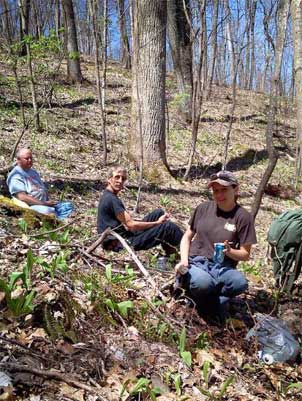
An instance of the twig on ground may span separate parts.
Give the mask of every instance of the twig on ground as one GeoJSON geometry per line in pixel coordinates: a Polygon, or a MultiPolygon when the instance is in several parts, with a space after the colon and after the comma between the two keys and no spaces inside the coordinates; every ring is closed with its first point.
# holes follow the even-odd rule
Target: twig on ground
{"type": "Polygon", "coordinates": [[[161,298],[163,301],[167,301],[167,299],[161,291],[159,290],[157,285],[153,279],[140,261],[136,254],[135,253],[128,244],[125,239],[115,232],[111,230],[109,235],[112,235],[120,241],[120,242],[123,246],[128,252],[143,274],[152,287],[157,293],[161,298]]]}
{"type": "Polygon", "coordinates": [[[49,357],[45,357],[39,353],[18,342],[17,340],[13,339],[7,337],[2,334],[0,334],[0,341],[3,341],[10,344],[18,346],[18,347],[23,349],[26,353],[32,355],[45,361],[49,361],[49,357]]]}
{"type": "Polygon", "coordinates": [[[98,394],[98,389],[87,385],[68,375],[62,373],[58,371],[50,371],[42,370],[23,365],[22,366],[14,363],[7,362],[5,363],[0,363],[1,368],[5,368],[6,370],[13,371],[25,372],[34,374],[39,376],[64,382],[72,386],[88,391],[97,395],[101,400],[106,401],[105,399],[98,394]]]}
{"type": "Polygon", "coordinates": [[[91,246],[87,248],[86,252],[89,254],[90,253],[94,250],[104,241],[106,237],[110,234],[111,230],[110,228],[107,228],[101,235],[91,246]]]}
{"type": "Polygon", "coordinates": [[[44,231],[46,232],[31,235],[27,235],[31,238],[38,237],[59,231],[73,224],[77,221],[81,219],[83,217],[81,216],[80,216],[76,218],[62,226],[60,226],[55,229],[48,231],[44,231]]]}

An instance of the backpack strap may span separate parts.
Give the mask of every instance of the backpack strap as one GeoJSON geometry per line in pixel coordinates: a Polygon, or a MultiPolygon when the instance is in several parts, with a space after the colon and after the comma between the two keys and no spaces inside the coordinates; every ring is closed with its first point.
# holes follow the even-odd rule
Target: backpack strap
{"type": "Polygon", "coordinates": [[[294,283],[297,279],[299,276],[301,272],[302,258],[302,242],[301,242],[296,252],[296,255],[295,260],[293,265],[292,261],[290,267],[286,273],[285,274],[284,280],[282,286],[282,291],[286,291],[287,293],[291,293],[294,283]]]}

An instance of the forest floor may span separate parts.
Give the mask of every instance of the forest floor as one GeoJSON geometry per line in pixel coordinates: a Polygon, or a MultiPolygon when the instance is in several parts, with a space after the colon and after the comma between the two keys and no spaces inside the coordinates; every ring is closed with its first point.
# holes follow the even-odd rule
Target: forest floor
{"type": "MultiPolygon", "coordinates": [[[[169,260],[165,272],[157,269],[157,259],[161,249],[136,253],[166,299],[161,299],[126,250],[119,253],[102,252],[99,248],[94,252],[86,252],[97,238],[96,215],[100,192],[105,186],[107,166],[102,166],[101,113],[96,101],[93,63],[86,59],[82,68],[86,81],[80,86],[66,84],[63,69],[56,83],[51,104],[44,102],[40,112],[43,131],[27,130],[21,141],[21,146],[31,146],[34,154],[34,166],[48,183],[51,198],[73,200],[77,210],[66,225],[44,219],[38,220],[29,215],[0,206],[0,286],[7,282],[11,272],[23,272],[7,291],[0,293],[0,399],[40,401],[45,400],[202,400],[301,400],[302,367],[300,363],[264,365],[257,357],[257,343],[245,339],[247,332],[255,323],[255,313],[260,312],[284,319],[295,336],[302,333],[301,289],[297,288],[292,296],[280,295],[274,286],[271,264],[267,257],[267,231],[272,219],[285,210],[299,208],[302,200],[300,191],[294,190],[295,173],[295,114],[291,103],[281,98],[278,116],[278,131],[273,139],[281,157],[270,181],[269,194],[265,194],[256,220],[258,243],[254,248],[251,261],[239,264],[250,283],[249,290],[232,303],[230,318],[224,326],[211,325],[202,320],[185,299],[171,299],[168,283],[173,282],[173,260],[169,260]]],[[[167,145],[168,163],[178,176],[162,185],[144,183],[138,218],[159,205],[169,211],[177,223],[184,228],[194,208],[210,196],[206,184],[209,174],[220,169],[223,156],[225,136],[229,126],[232,100],[230,88],[214,86],[210,99],[203,103],[195,163],[188,181],[182,179],[187,160],[191,137],[190,128],[177,112],[177,98],[174,78],[169,75],[167,81],[168,116],[167,145]]],[[[240,182],[240,203],[249,209],[268,161],[265,146],[266,112],[269,100],[265,94],[240,90],[237,95],[237,102],[231,133],[227,168],[236,174],[240,182]]],[[[127,136],[130,131],[131,91],[130,74],[113,62],[108,69],[107,122],[109,165],[118,163],[129,167],[129,179],[122,197],[127,209],[134,209],[138,190],[138,175],[127,159],[127,136]]],[[[0,62],[0,170],[9,164],[14,145],[21,132],[20,106],[9,65],[0,62]]],[[[31,97],[24,80],[24,95],[26,118],[32,118],[31,97]]],[[[7,195],[2,175],[1,194],[7,195]]],[[[46,82],[40,81],[39,88],[41,95],[46,82]]]]}

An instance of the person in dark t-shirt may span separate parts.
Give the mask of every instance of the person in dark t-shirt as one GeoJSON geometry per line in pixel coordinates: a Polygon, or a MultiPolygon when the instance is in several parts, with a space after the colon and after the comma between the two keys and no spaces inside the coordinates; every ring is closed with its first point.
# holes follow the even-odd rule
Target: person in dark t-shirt
{"type": "MultiPolygon", "coordinates": [[[[127,171],[122,167],[114,167],[110,169],[107,180],[107,186],[100,199],[98,207],[98,214],[97,225],[98,233],[102,233],[105,229],[109,227],[113,229],[129,242],[133,246],[134,250],[146,250],[158,245],[161,245],[167,255],[175,252],[179,245],[183,234],[182,230],[174,223],[169,220],[170,216],[161,209],[157,209],[147,215],[142,221],[134,220],[126,210],[125,206],[118,196],[119,192],[124,188],[124,184],[127,179],[127,171]]],[[[119,250],[120,246],[113,236],[108,236],[103,243],[104,248],[110,250],[119,250]]]]}
{"type": "Polygon", "coordinates": [[[204,317],[214,317],[223,321],[225,316],[225,310],[229,299],[245,291],[248,286],[246,278],[235,268],[239,261],[247,261],[250,256],[251,246],[257,242],[252,215],[237,203],[238,189],[238,182],[235,176],[229,171],[221,171],[212,175],[208,186],[212,191],[214,200],[200,204],[195,210],[189,222],[189,226],[182,239],[180,247],[181,259],[175,268],[178,279],[182,287],[187,291],[188,295],[196,304],[198,312],[204,317]],[[224,257],[223,262],[219,263],[213,261],[215,243],[224,243],[224,257]]]}

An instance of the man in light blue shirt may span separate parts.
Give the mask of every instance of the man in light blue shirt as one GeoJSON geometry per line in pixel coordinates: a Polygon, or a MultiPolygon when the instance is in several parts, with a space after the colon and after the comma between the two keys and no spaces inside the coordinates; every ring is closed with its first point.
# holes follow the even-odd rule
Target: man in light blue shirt
{"type": "Polygon", "coordinates": [[[26,148],[21,148],[17,154],[17,164],[9,174],[7,179],[7,183],[10,193],[13,197],[29,206],[32,209],[43,214],[54,214],[59,219],[64,219],[70,215],[74,208],[71,202],[60,202],[48,200],[48,194],[47,189],[42,180],[38,172],[32,168],[33,164],[33,159],[31,150],[26,148]]]}

